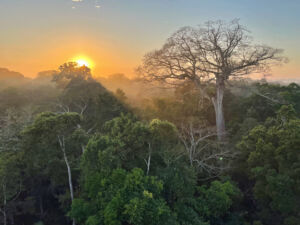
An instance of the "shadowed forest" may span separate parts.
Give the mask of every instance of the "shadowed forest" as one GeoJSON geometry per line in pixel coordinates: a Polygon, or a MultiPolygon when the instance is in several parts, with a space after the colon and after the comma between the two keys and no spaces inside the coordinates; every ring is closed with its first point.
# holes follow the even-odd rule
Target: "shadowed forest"
{"type": "Polygon", "coordinates": [[[136,76],[129,78],[120,73],[105,77],[93,76],[91,69],[73,62],[63,63],[57,70],[40,72],[36,78],[26,78],[22,74],[2,68],[0,74],[0,224],[9,225],[177,225],[300,225],[300,86],[296,83],[285,84],[269,83],[266,79],[254,80],[249,78],[251,74],[263,74],[276,65],[284,65],[287,61],[282,50],[264,45],[258,45],[249,35],[246,29],[235,20],[229,23],[219,21],[206,23],[199,27],[184,27],[175,32],[160,48],[146,54],[136,72],[136,76]]]}

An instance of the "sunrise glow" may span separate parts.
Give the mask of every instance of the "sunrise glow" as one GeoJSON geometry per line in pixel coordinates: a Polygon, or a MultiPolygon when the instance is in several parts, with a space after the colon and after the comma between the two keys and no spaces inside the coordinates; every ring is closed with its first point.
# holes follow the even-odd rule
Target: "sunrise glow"
{"type": "Polygon", "coordinates": [[[79,65],[78,66],[82,67],[80,66],[85,66],[91,68],[91,70],[94,66],[94,64],[92,60],[87,57],[83,56],[77,56],[79,57],[75,57],[70,60],[74,62],[75,62],[79,65]]]}
{"type": "Polygon", "coordinates": [[[85,66],[89,67],[89,63],[87,61],[79,59],[80,60],[75,61],[77,62],[79,66],[85,66]]]}
{"type": "Polygon", "coordinates": [[[300,0],[125,0],[0,0],[0,225],[80,225],[169,225],[300,225],[300,0]]]}
{"type": "Polygon", "coordinates": [[[20,73],[27,77],[34,78],[40,71],[57,70],[59,66],[67,62],[76,62],[80,65],[85,65],[91,68],[94,76],[107,76],[117,73],[122,73],[130,77],[136,76],[135,70],[140,64],[144,54],[159,47],[177,30],[183,26],[194,26],[212,20],[221,20],[230,21],[235,18],[239,18],[241,23],[251,31],[255,42],[272,46],[284,50],[284,56],[288,57],[289,63],[279,67],[272,67],[271,75],[267,79],[274,80],[299,79],[300,64],[299,25],[299,1],[278,1],[270,8],[269,1],[253,0],[246,3],[234,0],[223,1],[191,0],[188,5],[185,1],[135,0],[129,5],[127,1],[73,0],[46,0],[42,1],[30,0],[23,1],[9,0],[3,0],[0,7],[1,29],[3,33],[0,38],[0,68],[6,68],[20,73]],[[152,26],[156,29],[145,29],[152,26]]]}

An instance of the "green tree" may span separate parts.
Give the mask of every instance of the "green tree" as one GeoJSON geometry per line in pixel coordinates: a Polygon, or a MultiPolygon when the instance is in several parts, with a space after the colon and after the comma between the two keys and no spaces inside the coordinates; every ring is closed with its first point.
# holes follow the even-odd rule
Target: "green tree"
{"type": "Polygon", "coordinates": [[[227,214],[230,208],[241,196],[240,190],[234,185],[228,181],[224,182],[217,181],[213,181],[208,188],[206,185],[198,187],[198,194],[199,196],[197,200],[198,206],[198,210],[201,215],[208,220],[210,220],[214,225],[214,223],[218,224],[222,217],[227,214]]]}
{"type": "Polygon", "coordinates": [[[248,171],[251,177],[254,181],[254,185],[253,190],[254,196],[258,202],[259,214],[261,220],[267,224],[298,224],[300,220],[299,216],[300,202],[300,193],[299,184],[300,180],[299,176],[300,166],[299,162],[300,156],[299,150],[300,142],[300,121],[296,116],[295,111],[291,105],[282,106],[277,113],[277,117],[268,119],[264,125],[260,125],[252,129],[239,145],[239,149],[244,152],[244,156],[247,160],[248,167],[248,171]]]}
{"type": "Polygon", "coordinates": [[[57,85],[61,91],[57,104],[57,111],[62,112],[76,112],[80,114],[83,120],[81,124],[83,129],[90,133],[93,131],[97,130],[107,121],[115,117],[120,115],[121,112],[126,112],[127,110],[125,106],[111,93],[98,82],[93,79],[90,69],[85,66],[80,66],[76,63],[71,62],[63,64],[59,67],[59,71],[53,76],[53,80],[57,85]]]}
{"type": "Polygon", "coordinates": [[[98,225],[102,224],[111,225],[128,224],[141,225],[145,224],[149,225],[168,224],[176,224],[172,216],[171,210],[169,208],[166,203],[160,195],[163,188],[163,183],[156,178],[151,176],[145,176],[144,172],[140,169],[136,168],[129,172],[122,169],[115,169],[107,176],[97,173],[87,178],[88,185],[86,191],[89,198],[85,200],[81,199],[75,200],[71,210],[70,215],[83,224],[90,225],[98,225]]]}
{"type": "Polygon", "coordinates": [[[0,190],[0,211],[3,216],[3,224],[7,224],[9,218],[12,222],[17,211],[17,207],[22,210],[22,204],[20,204],[19,199],[23,186],[22,168],[23,164],[21,161],[22,153],[20,132],[31,120],[32,115],[30,109],[28,110],[24,107],[25,108],[14,109],[8,108],[5,113],[0,119],[0,190]]]}
{"type": "MultiPolygon", "coordinates": [[[[23,131],[24,143],[26,148],[25,153],[29,163],[29,167],[40,170],[36,172],[48,173],[47,176],[52,178],[52,182],[62,179],[63,184],[67,180],[71,202],[74,198],[74,179],[72,176],[74,169],[72,166],[76,168],[76,163],[78,165],[79,159],[82,153],[81,150],[81,143],[74,140],[78,140],[78,127],[81,121],[80,115],[76,113],[57,114],[53,113],[43,113],[38,115],[33,124],[29,126],[23,131]],[[62,164],[63,161],[66,169],[61,168],[63,171],[59,171],[58,165],[62,164]],[[60,176],[64,176],[66,173],[68,178],[64,177],[60,178],[60,176]]],[[[75,224],[74,220],[72,224],[75,224]]]]}
{"type": "Polygon", "coordinates": [[[19,197],[22,190],[22,176],[20,164],[20,157],[19,152],[9,151],[7,152],[1,152],[0,157],[0,196],[0,211],[3,217],[3,223],[4,225],[8,224],[8,218],[12,219],[17,210],[17,201],[19,197]]]}
{"type": "Polygon", "coordinates": [[[67,62],[69,63],[65,63],[59,67],[59,71],[53,75],[53,81],[55,81],[59,86],[64,87],[65,87],[71,83],[69,82],[71,82],[75,80],[91,80],[92,78],[91,69],[85,66],[80,66],[75,62],[67,62]]]}

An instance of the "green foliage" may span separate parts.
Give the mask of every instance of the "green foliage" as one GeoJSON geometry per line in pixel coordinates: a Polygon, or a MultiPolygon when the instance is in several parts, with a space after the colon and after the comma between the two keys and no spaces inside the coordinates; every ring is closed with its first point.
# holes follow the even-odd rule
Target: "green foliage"
{"type": "MultiPolygon", "coordinates": [[[[169,152],[178,145],[177,131],[174,125],[166,121],[154,120],[148,124],[139,121],[134,117],[130,115],[126,115],[122,114],[121,116],[109,121],[104,125],[102,135],[97,135],[89,141],[87,148],[87,153],[83,158],[88,157],[92,160],[98,158],[100,163],[94,160],[93,167],[98,167],[114,168],[121,167],[127,169],[131,169],[136,167],[145,168],[144,160],[151,154],[152,160],[151,159],[152,168],[156,168],[161,165],[167,160],[166,155],[169,152]]],[[[88,168],[91,165],[87,165],[88,168]]]]}
{"type": "Polygon", "coordinates": [[[241,194],[238,188],[232,184],[228,181],[222,183],[219,181],[213,181],[209,187],[204,186],[198,187],[198,196],[199,194],[198,201],[199,208],[198,209],[201,215],[202,215],[206,218],[211,218],[216,219],[221,217],[225,215],[228,211],[232,205],[234,200],[237,200],[241,194]]]}
{"type": "Polygon", "coordinates": [[[88,177],[89,183],[95,183],[91,189],[89,186],[87,195],[93,198],[85,201],[81,200],[74,201],[70,215],[78,221],[88,224],[139,224],[175,224],[172,218],[172,214],[165,202],[160,196],[163,186],[161,181],[154,177],[149,176],[145,176],[142,170],[136,168],[129,172],[121,169],[114,169],[108,176],[100,176],[96,174],[90,177],[88,177]],[[98,218],[100,219],[96,222],[94,218],[98,218]]]}
{"type": "MultiPolygon", "coordinates": [[[[146,105],[136,110],[144,121],[129,113],[127,107],[122,102],[131,102],[122,90],[118,90],[114,95],[93,79],[88,68],[81,68],[73,64],[64,64],[53,78],[59,89],[49,83],[36,87],[3,89],[0,93],[0,224],[6,211],[8,224],[14,220],[14,224],[71,224],[71,218],[76,218],[76,224],[89,225],[144,225],[172,224],[177,225],[282,225],[300,225],[299,211],[300,157],[299,85],[293,84],[286,86],[264,83],[252,83],[242,90],[233,83],[233,87],[225,93],[224,104],[225,116],[229,133],[226,142],[220,145],[211,137],[209,143],[229,149],[239,143],[234,150],[236,158],[230,158],[230,169],[223,172],[222,177],[208,178],[190,166],[185,148],[179,139],[182,126],[191,123],[195,125],[201,124],[209,127],[214,124],[214,112],[208,101],[192,88],[193,84],[188,83],[165,95],[150,99],[146,105]],[[63,137],[65,145],[65,152],[70,164],[75,198],[71,205],[67,169],[60,143],[63,137]]],[[[207,152],[209,156],[213,151],[210,146],[207,152]]],[[[214,90],[210,89],[208,94],[215,95],[214,90]]]]}
{"type": "Polygon", "coordinates": [[[207,224],[202,217],[202,215],[199,215],[197,211],[197,201],[195,196],[197,184],[197,179],[196,174],[193,168],[186,166],[181,163],[173,164],[165,168],[160,169],[157,173],[159,175],[160,179],[164,181],[163,195],[166,200],[168,204],[173,210],[177,217],[177,221],[179,224],[190,225],[194,224],[201,225],[207,224]]]}
{"type": "Polygon", "coordinates": [[[127,99],[126,95],[124,91],[122,89],[118,88],[115,93],[116,98],[122,102],[125,102],[127,99]]]}
{"type": "Polygon", "coordinates": [[[17,209],[16,208],[18,204],[21,209],[23,205],[19,203],[20,194],[23,188],[23,182],[21,168],[22,163],[20,161],[20,153],[16,152],[1,152],[0,157],[0,188],[1,192],[0,197],[0,210],[3,214],[4,211],[7,215],[7,216],[12,215],[16,213],[17,209]]]}
{"type": "Polygon", "coordinates": [[[81,145],[81,141],[85,138],[81,130],[78,130],[78,125],[81,121],[81,117],[76,113],[54,114],[56,113],[47,112],[38,115],[33,124],[27,127],[22,133],[23,139],[23,147],[25,151],[24,158],[26,162],[27,173],[33,173],[37,176],[48,176],[54,186],[57,185],[66,185],[66,168],[62,152],[59,145],[59,138],[64,138],[66,150],[66,152],[72,164],[75,165],[82,153],[81,145]],[[81,137],[77,136],[80,134],[82,135],[81,137]]]}
{"type": "Polygon", "coordinates": [[[264,219],[267,223],[278,224],[282,224],[284,219],[288,216],[292,215],[297,219],[298,214],[300,207],[300,190],[298,185],[300,181],[299,173],[300,169],[300,154],[299,150],[300,142],[300,120],[296,118],[294,109],[290,106],[284,106],[277,112],[277,117],[272,120],[268,120],[265,125],[258,126],[251,130],[248,136],[244,137],[243,141],[239,144],[239,148],[246,153],[250,173],[255,182],[253,189],[254,196],[261,205],[264,219]],[[273,214],[276,214],[277,221],[274,221],[273,214]]]}
{"type": "Polygon", "coordinates": [[[197,192],[197,177],[193,168],[189,167],[184,160],[171,161],[165,164],[165,154],[172,154],[172,149],[178,145],[177,130],[174,125],[168,122],[155,119],[148,124],[140,122],[130,115],[122,115],[105,124],[102,134],[95,135],[89,142],[83,156],[81,165],[82,171],[81,175],[83,191],[81,199],[77,199],[72,205],[70,216],[85,224],[183,224],[187,225],[192,224],[204,225],[216,218],[225,216],[239,193],[238,189],[230,183],[213,182],[210,188],[202,185],[197,192]],[[143,160],[151,154],[151,173],[158,176],[148,176],[137,166],[144,168],[143,160]],[[216,211],[214,216],[201,209],[207,204],[206,210],[211,212],[216,211]],[[216,209],[215,204],[221,207],[216,209]],[[215,199],[211,198],[216,195],[215,199]]]}
{"type": "MultiPolygon", "coordinates": [[[[57,213],[58,209],[66,212],[70,206],[69,175],[68,169],[66,165],[66,159],[70,167],[70,174],[72,174],[72,181],[74,185],[79,176],[78,171],[80,157],[82,153],[82,141],[86,139],[83,131],[79,127],[81,120],[81,116],[76,113],[70,113],[58,114],[50,112],[46,112],[39,114],[31,125],[25,128],[22,134],[24,154],[22,159],[25,163],[24,168],[24,174],[27,182],[31,188],[30,190],[38,204],[47,204],[48,199],[51,199],[53,205],[50,208],[54,207],[54,212],[57,213]]],[[[48,221],[61,223],[60,218],[55,216],[48,221]]],[[[39,211],[43,210],[44,205],[40,205],[39,211]]]]}
{"type": "Polygon", "coordinates": [[[64,112],[78,112],[82,117],[82,125],[84,129],[88,130],[92,129],[97,130],[107,121],[118,116],[123,112],[127,112],[126,107],[111,93],[99,83],[93,79],[90,69],[85,66],[78,66],[77,63],[70,62],[62,65],[59,67],[59,71],[53,75],[53,81],[60,87],[62,92],[59,99],[57,110],[64,112]]]}
{"type": "Polygon", "coordinates": [[[38,222],[33,225],[43,225],[45,224],[41,221],[38,222]]]}
{"type": "Polygon", "coordinates": [[[91,71],[88,67],[84,66],[77,66],[79,65],[75,62],[67,62],[69,63],[65,63],[59,67],[59,71],[55,74],[54,73],[53,80],[61,87],[65,87],[71,82],[75,80],[88,80],[92,79],[91,71]]]}
{"type": "Polygon", "coordinates": [[[156,118],[169,121],[178,126],[188,121],[206,121],[210,124],[215,124],[214,111],[213,107],[206,98],[203,98],[195,88],[194,83],[190,82],[186,82],[185,84],[176,88],[174,95],[169,96],[155,97],[150,100],[152,101],[147,101],[143,107],[144,109],[140,114],[145,118],[149,120],[156,118]]]}
{"type": "Polygon", "coordinates": [[[177,140],[177,129],[174,124],[171,123],[167,121],[162,121],[158,119],[153,119],[149,124],[149,129],[151,134],[151,138],[152,138],[154,143],[161,146],[163,144],[176,144],[177,140]]]}
{"type": "Polygon", "coordinates": [[[29,103],[29,96],[24,95],[24,91],[14,88],[10,87],[12,88],[7,88],[1,91],[0,94],[0,103],[1,101],[0,108],[0,113],[2,113],[11,108],[19,109],[23,107],[27,104],[29,103]]]}
{"type": "Polygon", "coordinates": [[[298,84],[292,83],[286,86],[282,85],[264,82],[257,82],[246,85],[237,83],[237,86],[233,85],[231,92],[227,91],[224,98],[224,105],[225,117],[229,122],[227,128],[234,138],[232,141],[234,145],[241,140],[242,136],[247,135],[248,131],[250,130],[260,123],[264,123],[269,117],[276,117],[276,113],[282,105],[292,105],[297,115],[300,115],[300,87],[298,84]]]}

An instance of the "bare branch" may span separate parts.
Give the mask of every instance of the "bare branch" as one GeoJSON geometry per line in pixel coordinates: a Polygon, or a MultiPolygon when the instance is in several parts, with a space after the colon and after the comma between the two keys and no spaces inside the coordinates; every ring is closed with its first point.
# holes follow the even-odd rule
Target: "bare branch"
{"type": "Polygon", "coordinates": [[[265,45],[259,45],[253,44],[252,39],[248,34],[249,33],[244,27],[240,25],[238,20],[234,20],[228,23],[221,21],[210,21],[196,28],[190,27],[184,27],[175,32],[166,42],[161,49],[153,51],[145,55],[142,64],[137,70],[140,76],[146,81],[164,82],[168,84],[174,84],[179,85],[188,80],[193,82],[200,94],[206,98],[211,100],[214,106],[216,114],[216,123],[219,141],[225,133],[225,125],[223,109],[223,99],[225,86],[225,82],[231,78],[242,77],[254,73],[267,71],[273,65],[284,63],[286,58],[282,56],[282,50],[273,48],[265,45]],[[208,94],[207,88],[213,82],[216,90],[214,98],[208,94]]]}

